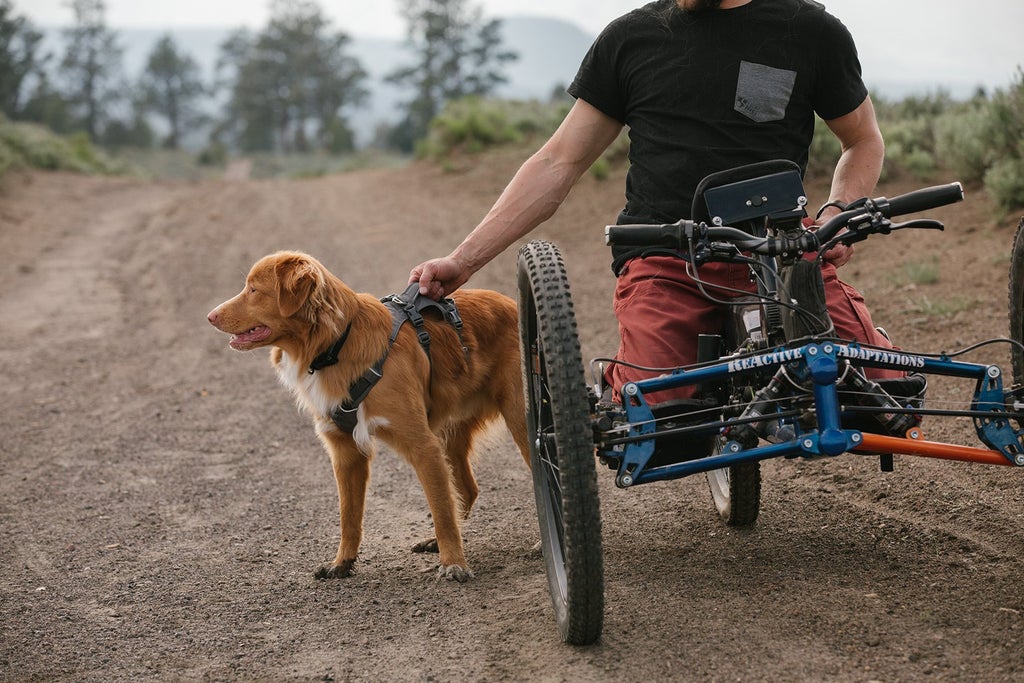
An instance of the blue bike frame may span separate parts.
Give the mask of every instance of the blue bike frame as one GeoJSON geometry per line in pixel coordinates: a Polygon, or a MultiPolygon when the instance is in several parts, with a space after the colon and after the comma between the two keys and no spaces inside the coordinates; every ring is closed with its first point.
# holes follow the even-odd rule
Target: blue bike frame
{"type": "MultiPolygon", "coordinates": [[[[999,366],[955,361],[945,356],[935,357],[826,340],[799,346],[727,358],[709,365],[678,369],[669,374],[625,384],[621,392],[629,429],[628,436],[606,440],[598,449],[597,455],[618,464],[616,482],[619,487],[679,478],[743,463],[777,458],[837,456],[845,452],[896,453],[1024,467],[1024,429],[1014,429],[1011,419],[1020,423],[1024,416],[1017,404],[1009,411],[999,366]],[[648,468],[655,444],[655,418],[644,396],[657,391],[723,381],[738,374],[783,368],[812,392],[816,429],[802,429],[794,411],[783,411],[779,401],[776,414],[769,412],[743,422],[785,422],[792,431],[786,440],[745,449],[736,440],[727,440],[719,453],[678,463],[648,468]],[[991,450],[921,440],[921,430],[913,429],[903,437],[882,436],[843,427],[838,383],[845,360],[855,367],[886,368],[977,380],[970,410],[958,414],[972,416],[979,439],[991,450]]],[[[676,430],[698,434],[728,434],[728,426],[738,421],[726,419],[676,430]]]]}

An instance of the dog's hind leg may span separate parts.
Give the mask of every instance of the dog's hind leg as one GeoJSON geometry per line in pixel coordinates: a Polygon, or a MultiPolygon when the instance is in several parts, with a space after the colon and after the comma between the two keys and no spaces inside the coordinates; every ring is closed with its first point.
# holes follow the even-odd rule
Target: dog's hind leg
{"type": "Polygon", "coordinates": [[[506,378],[502,391],[497,397],[500,412],[510,433],[528,468],[532,467],[527,430],[525,401],[518,367],[513,378],[506,378]]]}
{"type": "Polygon", "coordinates": [[[468,420],[450,427],[446,432],[445,447],[445,454],[452,474],[452,478],[458,498],[461,504],[461,516],[463,520],[467,519],[479,494],[479,489],[472,466],[473,442],[474,436],[481,428],[481,423],[477,420],[468,420]]]}
{"type": "Polygon", "coordinates": [[[341,537],[335,559],[331,565],[319,568],[315,574],[317,579],[343,578],[351,575],[362,539],[366,494],[369,482],[372,453],[363,453],[358,450],[350,436],[332,432],[323,435],[331,458],[338,494],[341,537]]]}

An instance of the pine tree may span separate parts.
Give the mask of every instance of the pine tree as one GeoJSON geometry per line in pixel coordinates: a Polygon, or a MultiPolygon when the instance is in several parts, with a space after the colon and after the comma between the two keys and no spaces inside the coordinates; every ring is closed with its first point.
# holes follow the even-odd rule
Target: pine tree
{"type": "Polygon", "coordinates": [[[164,143],[165,147],[172,149],[178,148],[184,131],[192,129],[204,122],[206,118],[199,105],[208,92],[202,81],[198,64],[192,57],[179,51],[172,37],[166,34],[157,43],[149,55],[143,76],[139,84],[140,105],[143,111],[157,114],[166,120],[169,131],[164,143]]]}
{"type": "Polygon", "coordinates": [[[446,102],[468,95],[489,95],[499,85],[507,81],[501,69],[504,64],[517,58],[516,53],[503,49],[500,33],[501,20],[485,20],[479,7],[471,5],[464,0],[402,0],[401,12],[407,23],[407,43],[418,61],[387,76],[389,82],[407,86],[416,94],[407,102],[405,119],[395,130],[393,142],[403,149],[411,150],[415,141],[425,137],[431,120],[440,112],[446,102]]]}
{"type": "Polygon", "coordinates": [[[60,67],[64,79],[63,96],[90,138],[97,140],[102,127],[110,117],[111,110],[121,101],[124,90],[122,72],[122,49],[118,44],[116,34],[107,27],[105,21],[105,3],[101,0],[71,0],[70,4],[75,17],[74,26],[65,30],[66,48],[60,67]]]}
{"type": "Polygon", "coordinates": [[[231,90],[225,120],[219,132],[232,135],[239,146],[246,150],[306,151],[314,148],[326,151],[343,151],[351,146],[352,136],[345,119],[345,111],[364,102],[368,93],[362,85],[367,75],[358,60],[346,54],[349,38],[344,32],[333,32],[319,5],[307,0],[278,0],[272,4],[272,15],[268,26],[255,37],[245,31],[236,32],[222,45],[219,69],[222,85],[231,90]]]}
{"type": "Polygon", "coordinates": [[[26,87],[33,76],[38,79],[43,77],[45,64],[51,55],[41,52],[42,34],[34,29],[29,21],[21,16],[14,16],[11,0],[0,0],[0,111],[9,118],[19,118],[22,112],[24,92],[26,87]]]}

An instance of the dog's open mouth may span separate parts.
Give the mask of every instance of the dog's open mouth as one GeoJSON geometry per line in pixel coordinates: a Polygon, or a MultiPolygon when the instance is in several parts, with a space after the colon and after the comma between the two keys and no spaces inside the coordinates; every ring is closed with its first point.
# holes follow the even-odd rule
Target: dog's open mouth
{"type": "Polygon", "coordinates": [[[239,350],[247,349],[264,340],[271,334],[271,329],[264,325],[259,325],[243,333],[232,335],[229,341],[229,345],[234,349],[239,350]]]}

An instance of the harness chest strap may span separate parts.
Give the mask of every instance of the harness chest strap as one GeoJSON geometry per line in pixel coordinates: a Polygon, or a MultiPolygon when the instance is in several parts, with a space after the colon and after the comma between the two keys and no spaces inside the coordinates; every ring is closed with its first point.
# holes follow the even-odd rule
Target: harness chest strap
{"type": "MultiPolygon", "coordinates": [[[[430,360],[430,337],[425,328],[422,311],[430,307],[440,311],[443,319],[455,328],[464,352],[468,354],[461,333],[463,323],[454,303],[450,298],[440,302],[419,295],[417,283],[413,283],[400,295],[390,295],[381,299],[392,315],[392,328],[389,336],[387,348],[379,360],[349,387],[349,399],[335,408],[331,415],[331,419],[339,429],[347,433],[352,433],[357,423],[357,408],[383,376],[383,366],[404,322],[411,322],[416,330],[420,345],[430,360]]],[[[314,360],[309,369],[310,373],[338,362],[338,354],[350,331],[350,325],[338,341],[314,360]]]]}
{"type": "Polygon", "coordinates": [[[349,387],[349,399],[337,406],[331,414],[331,419],[340,430],[349,433],[353,432],[358,422],[357,413],[358,407],[375,385],[382,377],[384,364],[388,355],[387,349],[381,358],[349,387]]]}

